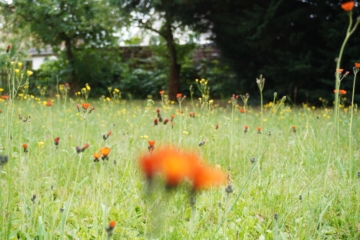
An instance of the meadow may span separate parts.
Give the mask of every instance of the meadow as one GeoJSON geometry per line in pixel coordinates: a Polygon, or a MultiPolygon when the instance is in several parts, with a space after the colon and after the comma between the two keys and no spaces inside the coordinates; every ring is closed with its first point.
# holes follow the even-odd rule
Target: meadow
{"type": "Polygon", "coordinates": [[[208,95],[206,84],[203,80],[198,86],[203,98],[179,96],[178,101],[167,101],[166,93],[161,92],[162,100],[148,100],[128,102],[120,99],[120,92],[110,89],[111,97],[89,100],[90,86],[69,99],[62,84],[60,94],[51,101],[42,95],[34,96],[22,94],[15,99],[3,99],[0,103],[1,134],[0,199],[0,239],[249,239],[360,239],[360,175],[358,138],[359,116],[356,108],[352,116],[350,109],[344,106],[340,107],[338,122],[332,108],[319,108],[305,104],[301,107],[293,108],[284,99],[277,99],[261,107],[247,107],[248,96],[232,96],[226,104],[220,105],[208,95]],[[162,177],[157,176],[154,186],[148,191],[147,181],[139,166],[139,158],[149,152],[149,140],[156,150],[175,145],[180,151],[195,153],[207,164],[223,172],[228,177],[225,184],[196,192],[196,201],[191,204],[190,183],[185,181],[175,188],[166,188],[162,177]],[[104,156],[104,146],[107,150],[104,156]]]}

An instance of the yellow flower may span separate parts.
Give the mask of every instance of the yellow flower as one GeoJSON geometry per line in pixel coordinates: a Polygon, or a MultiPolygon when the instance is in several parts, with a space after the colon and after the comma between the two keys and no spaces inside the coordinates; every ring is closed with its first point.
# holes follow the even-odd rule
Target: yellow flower
{"type": "Polygon", "coordinates": [[[15,73],[19,73],[20,70],[19,69],[15,69],[15,73]]]}
{"type": "Polygon", "coordinates": [[[38,142],[38,146],[41,147],[45,146],[44,145],[44,142],[38,142]]]}
{"type": "Polygon", "coordinates": [[[88,83],[86,83],[86,88],[89,92],[91,90],[90,85],[89,87],[88,83]]]}
{"type": "Polygon", "coordinates": [[[3,92],[5,90],[2,88],[0,88],[0,92],[3,92]]]}
{"type": "Polygon", "coordinates": [[[11,65],[14,65],[14,62],[10,62],[11,65]]]}
{"type": "Polygon", "coordinates": [[[28,70],[27,73],[28,76],[30,76],[34,73],[33,72],[28,70]]]}
{"type": "Polygon", "coordinates": [[[21,68],[23,64],[20,62],[17,63],[19,68],[21,68]]]}

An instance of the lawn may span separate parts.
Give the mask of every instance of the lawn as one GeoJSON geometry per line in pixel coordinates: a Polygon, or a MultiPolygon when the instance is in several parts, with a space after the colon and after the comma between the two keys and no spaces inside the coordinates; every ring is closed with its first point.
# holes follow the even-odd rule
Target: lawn
{"type": "Polygon", "coordinates": [[[150,239],[360,239],[359,184],[359,152],[358,143],[359,115],[355,109],[350,133],[350,108],[340,108],[339,124],[334,124],[334,114],[331,108],[317,108],[306,105],[294,109],[280,100],[265,105],[262,114],[260,108],[243,107],[241,99],[234,98],[223,106],[218,106],[216,101],[199,101],[181,97],[182,102],[155,101],[149,100],[129,102],[117,99],[86,100],[79,97],[72,99],[57,98],[51,104],[45,99],[38,99],[24,96],[14,101],[4,100],[0,103],[1,134],[1,156],[8,156],[8,162],[0,167],[0,239],[150,239]],[[145,154],[149,154],[149,140],[155,140],[155,151],[171,146],[179,148],[181,152],[195,153],[204,162],[228,176],[225,184],[196,192],[195,203],[190,202],[191,181],[185,181],[173,188],[167,188],[161,176],[155,176],[151,189],[139,166],[139,159],[145,154]],[[105,147],[111,148],[106,160],[99,157],[98,163],[93,155],[105,147]],[[85,102],[90,102],[86,110],[81,104],[85,102]],[[159,122],[158,110],[164,120],[159,122]],[[159,123],[154,124],[155,117],[159,123]]]}

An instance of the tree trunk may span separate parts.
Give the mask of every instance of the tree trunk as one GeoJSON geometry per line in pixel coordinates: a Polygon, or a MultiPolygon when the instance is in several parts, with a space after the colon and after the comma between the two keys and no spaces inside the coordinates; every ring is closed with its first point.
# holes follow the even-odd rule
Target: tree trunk
{"type": "Polygon", "coordinates": [[[173,34],[171,27],[171,22],[170,18],[168,14],[166,14],[165,19],[165,37],[167,45],[167,47],[170,59],[170,74],[169,78],[168,95],[170,100],[176,100],[176,94],[181,92],[180,91],[180,72],[181,66],[177,61],[177,54],[174,41],[173,34]]]}
{"type": "Polygon", "coordinates": [[[71,40],[69,37],[65,37],[65,47],[66,55],[68,62],[68,66],[70,74],[69,78],[69,82],[71,90],[71,92],[75,93],[78,89],[78,86],[77,79],[74,67],[74,55],[73,53],[71,40]]]}

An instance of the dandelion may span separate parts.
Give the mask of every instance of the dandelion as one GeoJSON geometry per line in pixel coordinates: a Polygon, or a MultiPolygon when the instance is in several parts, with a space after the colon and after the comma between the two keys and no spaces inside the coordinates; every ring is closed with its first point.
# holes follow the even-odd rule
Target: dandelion
{"type": "Polygon", "coordinates": [[[342,9],[347,12],[352,10],[354,8],[355,2],[353,1],[347,1],[349,2],[342,3],[341,6],[342,9]]]}
{"type": "Polygon", "coordinates": [[[249,127],[246,125],[244,127],[244,133],[247,133],[249,127]]]}
{"type": "Polygon", "coordinates": [[[54,139],[54,143],[56,147],[57,150],[59,144],[60,138],[61,137],[57,137],[54,139]]]}
{"type": "Polygon", "coordinates": [[[109,160],[108,156],[110,152],[110,148],[108,147],[104,147],[100,149],[100,153],[102,154],[102,160],[109,160]]]}
{"type": "Polygon", "coordinates": [[[33,73],[33,72],[28,70],[27,73],[28,77],[34,74],[33,73]]]}
{"type": "Polygon", "coordinates": [[[101,157],[101,153],[94,153],[93,156],[94,158],[94,162],[99,162],[99,158],[101,157]]]}
{"type": "Polygon", "coordinates": [[[19,69],[15,69],[15,73],[19,74],[18,73],[21,71],[19,69]]]}
{"type": "Polygon", "coordinates": [[[22,145],[24,152],[25,153],[29,152],[28,151],[28,145],[25,143],[23,144],[22,145]]]}
{"type": "Polygon", "coordinates": [[[149,140],[148,143],[149,144],[148,148],[149,152],[151,152],[156,148],[154,146],[156,142],[155,140],[149,140]]]}

